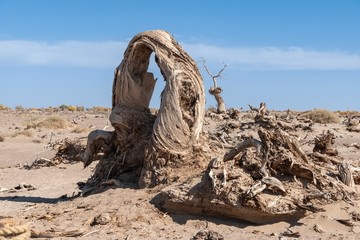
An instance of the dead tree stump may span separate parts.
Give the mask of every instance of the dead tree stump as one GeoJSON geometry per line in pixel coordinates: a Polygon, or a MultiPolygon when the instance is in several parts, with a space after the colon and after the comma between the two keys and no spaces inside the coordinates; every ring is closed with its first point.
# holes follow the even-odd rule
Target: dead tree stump
{"type": "Polygon", "coordinates": [[[313,151],[313,152],[317,152],[331,156],[335,156],[338,155],[338,151],[337,150],[333,145],[335,142],[335,138],[334,134],[329,131],[327,131],[327,133],[315,138],[315,145],[313,151]]]}
{"type": "Polygon", "coordinates": [[[114,128],[115,132],[105,132],[97,130],[89,135],[87,148],[84,155],[85,166],[89,164],[99,148],[103,148],[106,156],[100,160],[90,181],[93,185],[112,178],[116,178],[121,174],[128,171],[137,172],[139,187],[150,187],[167,182],[172,168],[184,164],[193,152],[193,148],[198,142],[203,123],[205,112],[205,96],[203,82],[196,64],[167,31],[159,30],[141,32],[131,40],[124,54],[124,58],[121,63],[116,69],[113,83],[112,102],[112,111],[110,117],[110,121],[114,128]],[[152,73],[147,72],[151,53],[155,53],[155,60],[166,82],[166,86],[161,95],[161,104],[157,116],[150,113],[149,105],[156,82],[152,73]]]}
{"type": "Polygon", "coordinates": [[[209,93],[214,96],[217,103],[217,113],[226,113],[226,110],[225,103],[222,97],[221,98],[222,88],[217,85],[217,79],[221,77],[222,72],[224,71],[227,66],[226,63],[223,67],[216,75],[212,74],[206,64],[205,59],[203,59],[203,65],[205,69],[208,74],[212,79],[213,83],[213,86],[209,89],[209,93]]]}

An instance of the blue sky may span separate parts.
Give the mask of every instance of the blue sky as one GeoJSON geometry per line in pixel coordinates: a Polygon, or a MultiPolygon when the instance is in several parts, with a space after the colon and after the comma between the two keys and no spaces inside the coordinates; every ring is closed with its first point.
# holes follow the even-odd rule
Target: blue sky
{"type": "MultiPolygon", "coordinates": [[[[247,104],[256,105],[263,101],[267,102],[269,108],[283,110],[287,109],[302,110],[321,108],[336,110],[360,110],[360,0],[280,0],[196,1],[184,0],[180,1],[140,0],[136,1],[94,0],[51,0],[0,0],[0,103],[12,107],[19,105],[26,107],[37,107],[58,106],[62,104],[111,107],[111,91],[114,69],[121,62],[123,53],[129,40],[136,34],[145,30],[164,29],[173,34],[187,52],[197,61],[202,72],[206,90],[212,85],[211,80],[203,69],[200,60],[205,58],[211,71],[216,72],[221,69],[224,63],[229,64],[219,82],[223,89],[223,96],[228,107],[242,107],[247,109],[247,104]]],[[[163,81],[158,81],[151,105],[155,108],[159,106],[160,93],[164,85],[163,81]]],[[[149,70],[161,79],[161,75],[152,60],[149,70]]],[[[215,106],[215,100],[207,94],[207,106],[215,106]]]]}

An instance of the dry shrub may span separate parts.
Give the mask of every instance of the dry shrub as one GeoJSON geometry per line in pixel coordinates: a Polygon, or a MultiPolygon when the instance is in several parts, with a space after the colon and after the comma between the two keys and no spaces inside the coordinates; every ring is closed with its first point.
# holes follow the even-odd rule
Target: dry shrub
{"type": "Polygon", "coordinates": [[[73,112],[77,110],[77,107],[75,106],[69,106],[68,105],[67,110],[73,112]]]}
{"type": "Polygon", "coordinates": [[[95,107],[95,106],[86,110],[90,111],[89,112],[97,114],[101,113],[105,113],[107,114],[111,112],[111,108],[101,107],[95,107]]]}
{"type": "Polygon", "coordinates": [[[2,104],[0,104],[0,111],[5,110],[9,110],[10,108],[2,104]]]}
{"type": "Polygon", "coordinates": [[[356,111],[351,111],[347,110],[349,111],[336,111],[336,114],[341,117],[347,117],[356,116],[360,116],[360,112],[356,111]]]}
{"type": "Polygon", "coordinates": [[[58,165],[62,163],[67,164],[76,163],[82,161],[81,156],[85,150],[85,146],[78,140],[70,140],[66,137],[65,139],[57,140],[51,143],[50,147],[57,150],[56,155],[52,159],[40,158],[36,159],[35,161],[30,164],[23,164],[23,168],[28,170],[33,169],[37,169],[43,167],[49,167],[58,165]]]}
{"type": "Polygon", "coordinates": [[[20,135],[25,135],[23,136],[31,137],[33,136],[33,132],[28,129],[25,130],[19,131],[18,131],[13,134],[12,133],[12,137],[16,137],[20,135]]]}
{"type": "Polygon", "coordinates": [[[4,142],[5,138],[5,136],[1,135],[0,136],[0,142],[4,142]]]}
{"type": "Polygon", "coordinates": [[[84,106],[77,106],[76,109],[77,111],[81,111],[81,112],[85,110],[84,106]]]}
{"type": "Polygon", "coordinates": [[[68,106],[64,104],[62,105],[60,105],[59,108],[62,112],[63,111],[68,108],[68,106]]]}
{"type": "Polygon", "coordinates": [[[59,106],[59,108],[61,111],[65,111],[66,110],[71,112],[78,111],[83,111],[86,109],[82,106],[68,105],[62,104],[64,105],[59,106]]]}
{"type": "Polygon", "coordinates": [[[339,123],[340,121],[340,120],[339,116],[335,113],[331,111],[324,109],[315,109],[313,110],[302,113],[302,116],[307,118],[311,120],[316,123],[326,124],[329,123],[339,123]]]}
{"type": "Polygon", "coordinates": [[[15,107],[15,111],[20,112],[25,111],[25,108],[19,105],[15,107]]]}
{"type": "Polygon", "coordinates": [[[67,127],[68,125],[67,121],[62,118],[58,116],[52,116],[45,119],[39,121],[38,119],[33,119],[27,123],[27,129],[32,128],[39,128],[58,129],[63,129],[67,127]]]}

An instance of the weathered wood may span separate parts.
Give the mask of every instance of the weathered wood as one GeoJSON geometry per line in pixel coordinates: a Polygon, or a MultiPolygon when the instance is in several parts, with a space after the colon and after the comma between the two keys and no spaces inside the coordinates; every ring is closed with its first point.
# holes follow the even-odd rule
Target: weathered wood
{"type": "Polygon", "coordinates": [[[208,74],[212,79],[213,83],[213,86],[209,89],[209,93],[214,96],[217,103],[217,113],[225,113],[226,111],[225,103],[222,97],[221,96],[222,88],[217,85],[217,79],[221,77],[222,72],[224,71],[227,66],[226,63],[223,67],[216,75],[212,74],[206,64],[205,59],[203,59],[203,65],[205,69],[208,74]]]}
{"type": "Polygon", "coordinates": [[[252,147],[256,148],[256,149],[259,154],[262,150],[262,148],[263,146],[261,141],[254,139],[251,138],[247,139],[238,144],[225,154],[223,160],[225,162],[231,160],[238,154],[247,148],[252,147]]]}
{"type": "Polygon", "coordinates": [[[93,130],[88,136],[87,146],[83,155],[82,156],[82,160],[84,164],[84,168],[91,164],[93,160],[95,155],[99,152],[100,148],[106,149],[110,144],[113,133],[111,132],[100,130],[93,130]]]}
{"type": "Polygon", "coordinates": [[[333,157],[323,154],[322,154],[318,152],[313,152],[315,153],[311,153],[311,155],[309,155],[323,162],[330,162],[334,164],[338,164],[342,162],[341,161],[333,157]]]}
{"type": "Polygon", "coordinates": [[[140,187],[154,186],[165,181],[167,172],[159,169],[175,165],[170,163],[184,161],[185,157],[192,154],[194,145],[198,144],[205,113],[205,95],[202,78],[196,64],[167,31],[160,30],[141,32],[133,38],[125,51],[123,60],[115,70],[112,95],[112,111],[109,119],[115,131],[111,133],[92,134],[89,138],[87,149],[84,155],[85,167],[90,163],[98,144],[98,140],[108,143],[110,136],[111,140],[104,158],[97,166],[92,180],[101,181],[113,178],[125,171],[133,170],[140,173],[139,182],[140,187]],[[161,95],[161,104],[157,116],[151,115],[149,105],[156,82],[152,73],[147,72],[150,56],[154,53],[156,62],[166,82],[165,87],[161,95]]]}
{"type": "Polygon", "coordinates": [[[355,185],[354,179],[350,168],[350,164],[345,162],[343,162],[338,164],[338,169],[341,181],[346,185],[350,187],[354,187],[355,185]]]}
{"type": "Polygon", "coordinates": [[[217,103],[217,113],[225,113],[226,111],[225,103],[222,97],[221,96],[222,88],[218,87],[214,88],[215,87],[211,87],[209,90],[209,93],[214,96],[217,103]]]}
{"type": "Polygon", "coordinates": [[[338,155],[338,151],[336,149],[333,145],[335,141],[333,140],[335,139],[334,134],[329,131],[327,131],[327,133],[315,138],[315,145],[313,151],[314,152],[319,152],[330,156],[334,156],[338,155]]]}

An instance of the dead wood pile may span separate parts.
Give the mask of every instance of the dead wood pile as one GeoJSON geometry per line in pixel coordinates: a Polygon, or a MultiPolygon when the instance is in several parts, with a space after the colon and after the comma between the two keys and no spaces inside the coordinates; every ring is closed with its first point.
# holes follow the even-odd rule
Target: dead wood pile
{"type": "Polygon", "coordinates": [[[49,147],[57,151],[54,157],[50,159],[45,158],[41,157],[38,158],[30,164],[26,164],[21,168],[30,169],[55,166],[61,164],[61,163],[68,164],[74,163],[82,161],[81,156],[85,150],[85,146],[78,140],[73,140],[66,138],[65,139],[57,140],[49,143],[47,147],[49,147]]]}
{"type": "Polygon", "coordinates": [[[110,121],[114,128],[113,132],[97,130],[89,133],[87,146],[82,158],[85,167],[91,163],[99,152],[103,152],[104,156],[97,165],[93,175],[85,185],[86,192],[90,192],[104,182],[121,180],[121,176],[128,174],[138,181],[140,187],[148,187],[175,182],[185,175],[208,154],[200,151],[202,145],[208,144],[215,153],[225,153],[217,150],[231,149],[224,154],[212,159],[204,173],[198,171],[183,182],[164,188],[153,201],[158,207],[172,213],[203,214],[241,219],[256,223],[263,223],[295,220],[303,217],[306,211],[320,211],[323,204],[339,201],[351,202],[357,195],[353,187],[355,183],[350,165],[343,161],[334,147],[333,135],[329,132],[315,139],[314,153],[305,154],[293,133],[300,129],[312,131],[311,125],[292,124],[288,115],[285,119],[278,119],[270,114],[264,102],[257,108],[250,107],[256,114],[251,123],[239,123],[237,111],[221,112],[213,115],[224,120],[233,119],[219,127],[217,133],[208,131],[209,135],[200,138],[205,114],[205,99],[202,79],[195,62],[185,53],[177,42],[166,31],[148,31],[136,35],[130,42],[120,65],[115,70],[110,121]],[[147,72],[150,56],[153,52],[166,84],[161,96],[161,104],[157,116],[150,112],[149,104],[156,81],[151,73],[147,72]],[[243,129],[247,127],[256,130],[256,135],[238,136],[239,144],[232,138],[229,129],[234,128],[243,129]]]}
{"type": "Polygon", "coordinates": [[[110,121],[115,130],[114,132],[96,131],[90,133],[86,150],[83,157],[85,167],[92,162],[94,155],[102,148],[105,155],[98,164],[92,177],[87,184],[97,186],[103,181],[113,178],[117,178],[122,174],[128,172],[136,172],[140,187],[150,187],[176,179],[176,171],[170,171],[175,167],[188,165],[195,148],[199,143],[199,138],[203,123],[205,111],[205,97],[202,79],[196,64],[174,39],[169,33],[161,30],[141,32],[131,40],[125,52],[121,64],[116,68],[113,85],[112,102],[112,110],[110,116],[110,121]],[[153,115],[149,109],[149,104],[156,82],[152,73],[147,72],[150,56],[154,53],[156,62],[164,78],[166,85],[161,95],[161,104],[157,116],[153,115]]]}
{"type": "Polygon", "coordinates": [[[346,122],[347,128],[348,131],[353,132],[358,132],[359,134],[360,130],[360,122],[359,117],[355,116],[349,116],[346,122]]]}
{"type": "Polygon", "coordinates": [[[225,153],[223,157],[218,157],[211,160],[204,174],[190,178],[186,182],[167,187],[154,199],[154,203],[165,211],[174,213],[201,214],[234,218],[260,224],[281,221],[290,221],[302,218],[307,211],[321,211],[324,204],[329,204],[336,201],[345,201],[350,203],[359,196],[355,190],[350,165],[334,155],[338,154],[333,145],[333,136],[330,132],[317,138],[314,153],[305,154],[298,141],[287,132],[283,130],[278,120],[267,114],[266,110],[260,108],[255,117],[254,124],[256,124],[258,138],[249,136],[225,153]]]}

